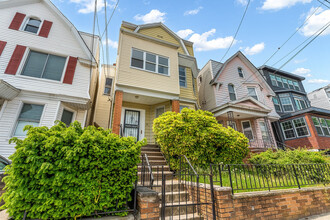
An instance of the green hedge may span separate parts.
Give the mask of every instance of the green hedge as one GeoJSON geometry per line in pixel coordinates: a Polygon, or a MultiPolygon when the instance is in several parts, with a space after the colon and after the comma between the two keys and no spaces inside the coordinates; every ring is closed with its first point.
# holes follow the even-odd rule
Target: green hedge
{"type": "Polygon", "coordinates": [[[155,120],[154,119],[153,130],[156,136],[156,141],[160,146],[162,151],[166,156],[171,158],[171,165],[174,169],[179,167],[178,156],[182,155],[186,155],[190,162],[199,167],[205,168],[211,163],[222,163],[226,164],[235,163],[242,163],[242,160],[247,156],[249,151],[248,146],[248,140],[242,133],[238,132],[231,128],[226,128],[219,124],[210,112],[199,110],[197,111],[185,108],[181,113],[170,112],[166,112],[155,120]]]}
{"type": "Polygon", "coordinates": [[[274,152],[270,149],[265,152],[263,152],[259,154],[253,154],[249,160],[250,164],[301,164],[322,163],[328,163],[329,161],[327,157],[324,154],[320,152],[308,151],[309,150],[302,148],[298,148],[300,149],[292,150],[283,151],[285,150],[279,150],[274,152]]]}
{"type": "Polygon", "coordinates": [[[10,157],[12,164],[7,169],[7,176],[3,179],[6,184],[6,191],[2,197],[6,204],[0,208],[6,208],[11,216],[15,219],[22,219],[26,210],[28,219],[59,219],[67,217],[87,216],[97,211],[114,211],[117,205],[119,209],[125,209],[126,198],[131,192],[136,179],[137,165],[140,160],[140,150],[145,141],[136,143],[134,138],[121,138],[107,130],[91,126],[84,128],[76,121],[67,128],[64,123],[60,122],[51,128],[25,126],[28,131],[27,136],[24,140],[14,138],[10,141],[16,144],[16,152],[10,157]]]}

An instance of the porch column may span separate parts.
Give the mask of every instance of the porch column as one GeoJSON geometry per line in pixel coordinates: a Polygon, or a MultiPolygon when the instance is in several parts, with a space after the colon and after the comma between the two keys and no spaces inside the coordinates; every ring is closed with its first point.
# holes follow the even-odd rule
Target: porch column
{"type": "Polygon", "coordinates": [[[264,117],[264,121],[266,128],[268,136],[270,140],[269,139],[271,146],[275,146],[276,148],[277,144],[275,142],[274,138],[273,140],[273,135],[271,131],[271,127],[270,127],[271,125],[269,120],[268,117],[264,117]]]}
{"type": "Polygon", "coordinates": [[[178,113],[180,112],[180,104],[179,100],[172,100],[172,111],[178,113]]]}
{"type": "Polygon", "coordinates": [[[227,119],[230,127],[234,128],[236,131],[237,129],[235,125],[235,122],[234,115],[233,111],[229,111],[228,113],[227,111],[227,119]]]}
{"type": "Polygon", "coordinates": [[[114,108],[113,119],[112,132],[116,134],[120,135],[120,131],[121,115],[122,109],[123,95],[123,91],[116,91],[115,96],[115,103],[114,108]]]}

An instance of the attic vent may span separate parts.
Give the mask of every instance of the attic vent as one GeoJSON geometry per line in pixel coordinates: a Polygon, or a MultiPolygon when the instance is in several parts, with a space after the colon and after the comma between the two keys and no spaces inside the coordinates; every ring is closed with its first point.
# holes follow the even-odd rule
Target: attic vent
{"type": "Polygon", "coordinates": [[[156,36],[159,38],[163,38],[163,36],[159,35],[156,36]]]}

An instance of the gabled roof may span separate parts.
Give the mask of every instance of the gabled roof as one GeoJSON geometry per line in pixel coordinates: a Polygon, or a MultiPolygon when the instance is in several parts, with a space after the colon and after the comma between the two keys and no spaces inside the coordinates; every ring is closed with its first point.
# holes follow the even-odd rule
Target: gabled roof
{"type": "Polygon", "coordinates": [[[277,72],[278,73],[285,76],[297,79],[303,81],[301,80],[305,80],[305,77],[300,76],[286,71],[275,68],[267,65],[264,65],[258,68],[259,69],[266,69],[277,72]]]}
{"type": "Polygon", "coordinates": [[[186,44],[192,46],[193,44],[193,42],[188,41],[181,38],[175,33],[165,25],[162,23],[161,22],[153,23],[138,25],[123,21],[122,24],[123,26],[128,28],[135,29],[134,33],[135,32],[137,32],[141,29],[157,27],[161,27],[162,28],[178,41],[186,54],[187,55],[189,55],[189,53],[185,45],[186,44]]]}
{"type": "Polygon", "coordinates": [[[270,113],[271,109],[270,108],[259,101],[249,96],[242,98],[241,99],[229,102],[230,104],[234,105],[238,105],[243,102],[248,101],[249,101],[257,105],[263,109],[269,111],[270,113]]]}
{"type": "Polygon", "coordinates": [[[224,64],[214,60],[210,60],[212,71],[211,70],[214,79],[214,77],[215,77],[217,73],[221,68],[224,64]]]}
{"type": "Polygon", "coordinates": [[[89,59],[93,59],[96,63],[96,60],[92,53],[86,44],[79,32],[76,28],[70,21],[67,17],[65,17],[59,9],[49,0],[7,0],[3,1],[0,1],[0,9],[5,8],[13,7],[23,5],[44,2],[48,8],[54,11],[54,12],[69,28],[72,32],[74,36],[79,43],[81,47],[89,59]]]}
{"type": "Polygon", "coordinates": [[[235,57],[239,57],[245,64],[251,68],[252,71],[253,69],[256,76],[257,76],[259,80],[263,82],[265,87],[270,91],[271,95],[275,96],[275,95],[274,91],[273,91],[259,71],[259,69],[255,67],[247,57],[240,51],[238,51],[232,56],[228,59],[226,61],[220,68],[211,81],[210,84],[213,84],[217,79],[223,71],[230,61],[231,62],[235,57]]]}

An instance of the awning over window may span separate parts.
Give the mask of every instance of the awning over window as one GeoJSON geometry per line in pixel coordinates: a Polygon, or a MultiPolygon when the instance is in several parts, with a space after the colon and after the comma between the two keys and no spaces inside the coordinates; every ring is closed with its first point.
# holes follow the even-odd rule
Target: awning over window
{"type": "Polygon", "coordinates": [[[20,90],[11,85],[5,81],[1,79],[0,80],[0,99],[11,100],[15,98],[20,92],[20,90]]]}

